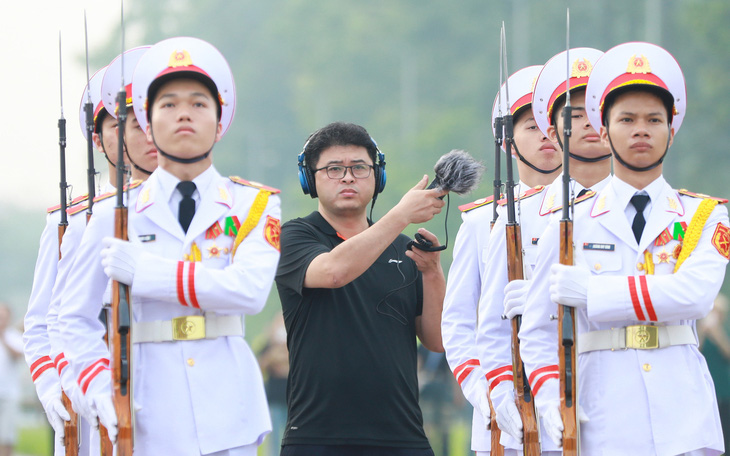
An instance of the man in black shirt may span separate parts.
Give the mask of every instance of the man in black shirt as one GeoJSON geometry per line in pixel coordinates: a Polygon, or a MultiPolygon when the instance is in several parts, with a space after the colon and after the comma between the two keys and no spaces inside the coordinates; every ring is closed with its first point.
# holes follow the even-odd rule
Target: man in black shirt
{"type": "MultiPolygon", "coordinates": [[[[288,418],[281,456],[422,456],[433,455],[424,432],[418,400],[416,337],[430,350],[443,352],[440,325],[445,283],[439,253],[407,248],[408,237],[400,233],[411,223],[424,223],[441,211],[443,190],[426,190],[427,176],[403,196],[400,202],[375,224],[366,217],[367,206],[385,187],[385,158],[365,129],[353,124],[333,123],[313,133],[299,157],[301,183],[304,192],[318,198],[318,210],[303,218],[292,220],[283,225],[281,235],[281,257],[276,276],[288,337],[290,368],[288,383],[288,418]]],[[[437,246],[437,237],[421,227],[420,234],[437,246]]]]}

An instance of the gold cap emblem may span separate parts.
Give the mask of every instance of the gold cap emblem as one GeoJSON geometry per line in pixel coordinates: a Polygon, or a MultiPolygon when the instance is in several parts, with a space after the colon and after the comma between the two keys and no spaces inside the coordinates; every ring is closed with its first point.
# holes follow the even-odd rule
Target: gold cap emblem
{"type": "Polygon", "coordinates": [[[168,67],[175,68],[185,66],[193,66],[192,60],[189,53],[185,50],[179,51],[175,50],[171,55],[168,63],[168,67]]]}
{"type": "Polygon", "coordinates": [[[646,74],[651,73],[651,69],[647,58],[643,54],[639,57],[633,55],[629,60],[627,69],[627,73],[634,74],[640,73],[641,74],[646,74]]]}
{"type": "Polygon", "coordinates": [[[587,59],[583,58],[584,59],[576,59],[573,63],[571,71],[571,78],[575,78],[586,77],[590,76],[592,68],[591,63],[587,59]]]}

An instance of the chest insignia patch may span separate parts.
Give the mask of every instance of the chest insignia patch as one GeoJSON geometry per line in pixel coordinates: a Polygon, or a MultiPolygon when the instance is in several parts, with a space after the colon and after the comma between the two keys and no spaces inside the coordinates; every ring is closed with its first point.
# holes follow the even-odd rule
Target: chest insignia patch
{"type": "Polygon", "coordinates": [[[654,243],[655,246],[661,246],[665,245],[673,239],[672,235],[667,227],[655,240],[654,243]]]}
{"type": "Polygon", "coordinates": [[[228,254],[229,250],[228,248],[219,248],[214,242],[213,245],[207,248],[208,252],[208,258],[220,258],[221,254],[226,255],[228,254]]]}
{"type": "Polygon", "coordinates": [[[223,229],[218,221],[217,221],[207,229],[205,235],[205,239],[214,239],[218,237],[219,235],[223,233],[223,229]]]}
{"type": "Polygon", "coordinates": [[[140,241],[144,243],[149,242],[154,242],[156,239],[156,235],[154,234],[148,234],[144,235],[139,235],[138,237],[140,241]]]}
{"type": "Polygon", "coordinates": [[[539,240],[539,238],[532,238],[531,241],[532,245],[537,245],[539,240]]]}
{"type": "Polygon", "coordinates": [[[676,245],[673,251],[672,256],[675,260],[679,258],[682,248],[682,243],[680,243],[676,245]]]}
{"type": "Polygon", "coordinates": [[[276,249],[280,251],[280,235],[281,229],[280,224],[280,220],[272,217],[271,216],[267,216],[266,224],[264,228],[264,236],[267,242],[276,249]]]}
{"type": "Polygon", "coordinates": [[[676,222],[674,223],[673,234],[673,239],[681,241],[684,239],[685,234],[687,227],[687,223],[685,222],[676,222]]]}
{"type": "Polygon", "coordinates": [[[662,251],[656,254],[657,261],[655,262],[658,264],[665,263],[669,263],[671,258],[672,258],[672,255],[664,249],[662,249],[662,251]]]}
{"type": "Polygon", "coordinates": [[[726,258],[730,259],[730,228],[729,228],[721,223],[718,223],[714,233],[712,237],[712,244],[717,250],[720,254],[726,258]]]}
{"type": "Polygon", "coordinates": [[[238,216],[230,216],[225,219],[225,223],[223,231],[225,235],[232,237],[236,237],[238,233],[238,229],[240,228],[241,224],[237,217],[238,216]]]}
{"type": "Polygon", "coordinates": [[[615,244],[599,243],[584,243],[583,245],[583,249],[586,250],[611,251],[615,251],[615,244]]]}

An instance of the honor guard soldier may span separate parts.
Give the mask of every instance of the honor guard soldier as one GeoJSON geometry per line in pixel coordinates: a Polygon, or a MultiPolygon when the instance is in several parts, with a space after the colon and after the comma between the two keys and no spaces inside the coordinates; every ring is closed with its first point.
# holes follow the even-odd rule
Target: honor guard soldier
{"type": "MultiPolygon", "coordinates": [[[[508,280],[508,252],[506,242],[506,220],[504,206],[507,200],[499,201],[501,214],[494,226],[488,247],[486,266],[487,286],[482,290],[479,308],[479,331],[477,340],[490,390],[490,398],[495,409],[497,423],[501,431],[515,438],[507,446],[515,449],[515,441],[522,442],[522,422],[515,404],[511,348],[511,319],[520,314],[519,308],[504,310],[505,297],[524,306],[524,296],[529,286],[535,264],[539,239],[563,193],[561,187],[562,170],[554,170],[546,187],[534,188],[522,193],[518,192],[516,217],[521,233],[524,279],[508,280]]],[[[531,104],[516,107],[527,111],[515,114],[515,141],[517,148],[521,150],[519,140],[526,137],[521,128],[534,129],[535,138],[552,138],[555,144],[562,144],[557,134],[556,125],[560,112],[554,110],[565,104],[566,90],[566,55],[564,52],[552,58],[534,74],[518,79],[519,72],[509,79],[510,91],[522,95],[530,89],[531,104]]],[[[601,187],[607,183],[610,169],[608,148],[599,145],[597,132],[590,127],[581,101],[591,68],[602,54],[599,50],[588,48],[571,49],[572,70],[569,82],[571,97],[577,97],[575,116],[576,141],[571,142],[571,163],[581,163],[576,172],[571,172],[575,177],[575,187],[582,189],[586,186],[601,187]]],[[[541,446],[544,455],[559,451],[550,440],[542,438],[541,446]]],[[[548,155],[558,162],[562,162],[562,149],[548,155]]],[[[520,170],[520,177],[525,173],[534,169],[520,170]]],[[[546,147],[542,141],[539,152],[546,147]]]]}
{"type": "Polygon", "coordinates": [[[115,440],[117,419],[112,401],[109,351],[100,339],[105,329],[97,319],[108,278],[130,286],[132,311],[134,444],[136,455],[252,455],[271,428],[261,374],[254,355],[244,340],[243,315],[260,312],[270,290],[279,256],[280,203],[277,190],[237,178],[222,178],[212,164],[212,150],[231,124],[235,105],[235,88],[232,74],[224,57],[211,44],[195,38],[179,37],[162,41],[149,49],[137,64],[132,82],[132,96],[138,125],[157,146],[159,166],[146,182],[129,193],[129,242],[112,238],[113,212],[105,210],[95,213],[84,235],[59,315],[60,328],[78,381],[94,412],[115,440]]]}
{"type": "MultiPolygon", "coordinates": [[[[524,351],[534,352],[531,370],[537,372],[557,363],[556,330],[548,315],[556,313],[555,303],[575,308],[579,416],[583,414],[579,442],[584,455],[718,455],[723,453],[723,440],[714,388],[704,359],[698,349],[694,321],[708,314],[723,281],[730,249],[727,209],[717,199],[671,188],[662,175],[662,163],[686,113],[686,91],[683,73],[673,55],[653,44],[632,42],[613,47],[595,65],[586,90],[586,109],[594,128],[600,129],[602,142],[612,149],[615,175],[609,184],[594,196],[575,205],[573,228],[574,266],[557,264],[559,231],[557,221],[551,221],[540,243],[537,272],[549,278],[531,287],[521,334],[524,351]]],[[[546,376],[535,400],[551,438],[560,442],[562,429],[557,378],[546,376]]]]}
{"type": "MultiPolygon", "coordinates": [[[[63,442],[64,430],[63,421],[70,417],[61,406],[61,387],[70,399],[75,411],[79,412],[85,408],[85,401],[75,381],[62,382],[62,373],[67,364],[62,353],[54,352],[51,325],[48,319],[54,288],[64,285],[63,264],[71,262],[72,254],[86,225],[86,218],[76,215],[84,212],[87,207],[87,194],[73,200],[67,210],[68,222],[59,251],[58,228],[60,220],[60,205],[49,208],[45,228],[41,237],[32,290],[24,323],[24,351],[38,395],[56,435],[55,454],[64,454],[63,442]]],[[[106,70],[106,66],[94,74],[85,88],[81,100],[80,111],[80,124],[83,137],[87,135],[84,105],[91,98],[94,122],[93,140],[97,149],[107,157],[111,175],[113,175],[113,163],[116,159],[116,139],[114,135],[116,120],[108,116],[101,100],[101,85],[106,70]]],[[[84,444],[88,436],[88,425],[80,420],[82,435],[80,455],[89,454],[88,445],[84,444]]],[[[109,182],[100,188],[104,193],[114,189],[113,185],[109,182]]]]}
{"type": "MultiPolygon", "coordinates": [[[[282,456],[346,456],[351,455],[424,456],[433,454],[424,432],[418,398],[416,336],[429,350],[442,352],[440,325],[445,282],[438,251],[407,250],[409,239],[401,233],[409,224],[429,221],[446,203],[437,197],[447,194],[439,189],[426,190],[427,176],[408,192],[395,207],[374,223],[367,218],[367,207],[386,186],[385,157],[366,130],[359,125],[337,122],[326,126],[311,135],[298,158],[300,182],[305,193],[318,198],[318,210],[305,217],[288,221],[282,229],[282,258],[277,271],[276,280],[287,331],[290,366],[288,385],[288,420],[282,446],[282,456]]],[[[438,247],[437,237],[421,227],[419,234],[438,247]]]]}
{"type": "MultiPolygon", "coordinates": [[[[453,260],[448,277],[442,322],[443,342],[448,362],[465,396],[474,407],[472,426],[472,448],[479,455],[488,454],[490,449],[488,387],[486,372],[480,362],[477,344],[477,317],[479,298],[484,288],[488,287],[493,278],[484,272],[487,267],[488,243],[490,239],[490,224],[493,216],[492,205],[493,198],[489,197],[461,206],[463,221],[456,238],[453,260]]],[[[559,172],[561,159],[557,145],[548,140],[536,127],[530,107],[534,82],[542,67],[530,66],[517,72],[509,78],[510,94],[514,96],[511,106],[507,107],[504,85],[493,103],[492,126],[500,111],[499,100],[502,100],[501,112],[508,112],[514,116],[515,141],[511,148],[519,170],[520,182],[516,188],[526,189],[526,196],[538,195],[547,183],[551,183],[559,172]]],[[[505,354],[509,359],[509,351],[505,354]]]]}
{"type": "MultiPolygon", "coordinates": [[[[116,195],[115,178],[118,133],[116,99],[108,94],[114,95],[118,92],[122,71],[122,59],[124,63],[124,81],[131,81],[135,66],[150,46],[143,46],[126,51],[123,59],[119,55],[105,69],[99,91],[101,98],[94,123],[106,126],[107,130],[94,139],[107,145],[102,148],[111,152],[107,155],[110,180],[106,186],[108,190],[94,198],[92,211],[102,211],[107,206],[112,207],[116,195]],[[104,106],[116,107],[107,111],[104,106]]],[[[61,259],[58,266],[58,272],[47,317],[52,356],[59,372],[64,390],[72,384],[76,385],[76,378],[64,354],[63,341],[59,332],[58,317],[60,307],[68,282],[68,277],[74,261],[74,255],[82,237],[88,219],[88,201],[76,206],[68,211],[70,219],[85,219],[79,214],[87,214],[86,223],[72,223],[67,230],[61,248],[61,259]]],[[[125,124],[124,147],[124,162],[133,164],[130,174],[130,183],[125,185],[125,190],[134,189],[142,183],[157,166],[157,152],[154,145],[140,128],[134,114],[130,113],[125,124]]],[[[91,448],[98,448],[97,433],[91,433],[91,448]]],[[[127,105],[131,107],[131,82],[125,88],[127,95],[127,105]]],[[[80,413],[85,416],[91,415],[84,407],[80,413]]],[[[81,99],[81,111],[83,116],[83,108],[86,98],[81,99]]]]}

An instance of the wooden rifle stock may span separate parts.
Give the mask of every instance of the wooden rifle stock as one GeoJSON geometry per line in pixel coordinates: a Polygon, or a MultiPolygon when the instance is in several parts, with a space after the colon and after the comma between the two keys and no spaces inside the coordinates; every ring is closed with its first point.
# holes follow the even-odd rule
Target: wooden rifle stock
{"type": "MultiPolygon", "coordinates": [[[[100,424],[99,427],[101,456],[113,456],[113,445],[109,437],[106,427],[100,424]]],[[[106,331],[103,337],[104,343],[109,347],[108,333],[109,335],[108,314],[106,308],[102,308],[99,317],[100,320],[103,324],[106,331]]]]}
{"type": "MultiPolygon", "coordinates": [[[[71,401],[65,392],[62,391],[61,400],[70,417],[70,421],[64,421],[64,447],[66,456],[77,456],[79,452],[80,438],[80,432],[78,414],[74,412],[71,401]]],[[[68,224],[65,217],[66,204],[62,204],[61,210],[63,211],[62,220],[58,227],[59,253],[59,261],[61,256],[60,246],[68,224]]]]}
{"type": "MultiPolygon", "coordinates": [[[[563,436],[563,456],[574,456],[578,455],[577,400],[577,371],[575,343],[575,311],[573,307],[558,305],[559,360],[560,400],[561,415],[564,427],[563,436]]],[[[573,222],[569,220],[560,220],[560,264],[573,266],[573,222]]]]}
{"type": "MultiPolygon", "coordinates": [[[[527,456],[539,456],[541,452],[540,447],[538,427],[533,398],[524,370],[524,366],[520,354],[520,342],[518,336],[522,317],[518,315],[511,320],[512,331],[511,342],[512,349],[513,379],[516,405],[521,417],[523,425],[523,454],[527,456]]],[[[524,279],[522,250],[521,231],[519,224],[515,223],[508,223],[506,227],[506,235],[508,262],[508,281],[524,279]]],[[[515,204],[512,200],[507,204],[515,204]]]]}
{"type": "Polygon", "coordinates": [[[501,435],[501,431],[498,426],[496,420],[496,414],[490,398],[489,400],[490,412],[490,427],[491,431],[490,452],[490,456],[504,456],[504,447],[500,443],[501,435]]]}
{"type": "MultiPolygon", "coordinates": [[[[131,456],[133,451],[131,367],[131,305],[128,286],[113,280],[112,287],[112,343],[111,350],[113,359],[112,378],[113,399],[118,421],[117,456],[131,456]]],[[[127,207],[115,207],[115,235],[117,239],[128,240],[127,229],[127,207]]],[[[123,188],[119,187],[117,192],[123,192],[123,188]]]]}

